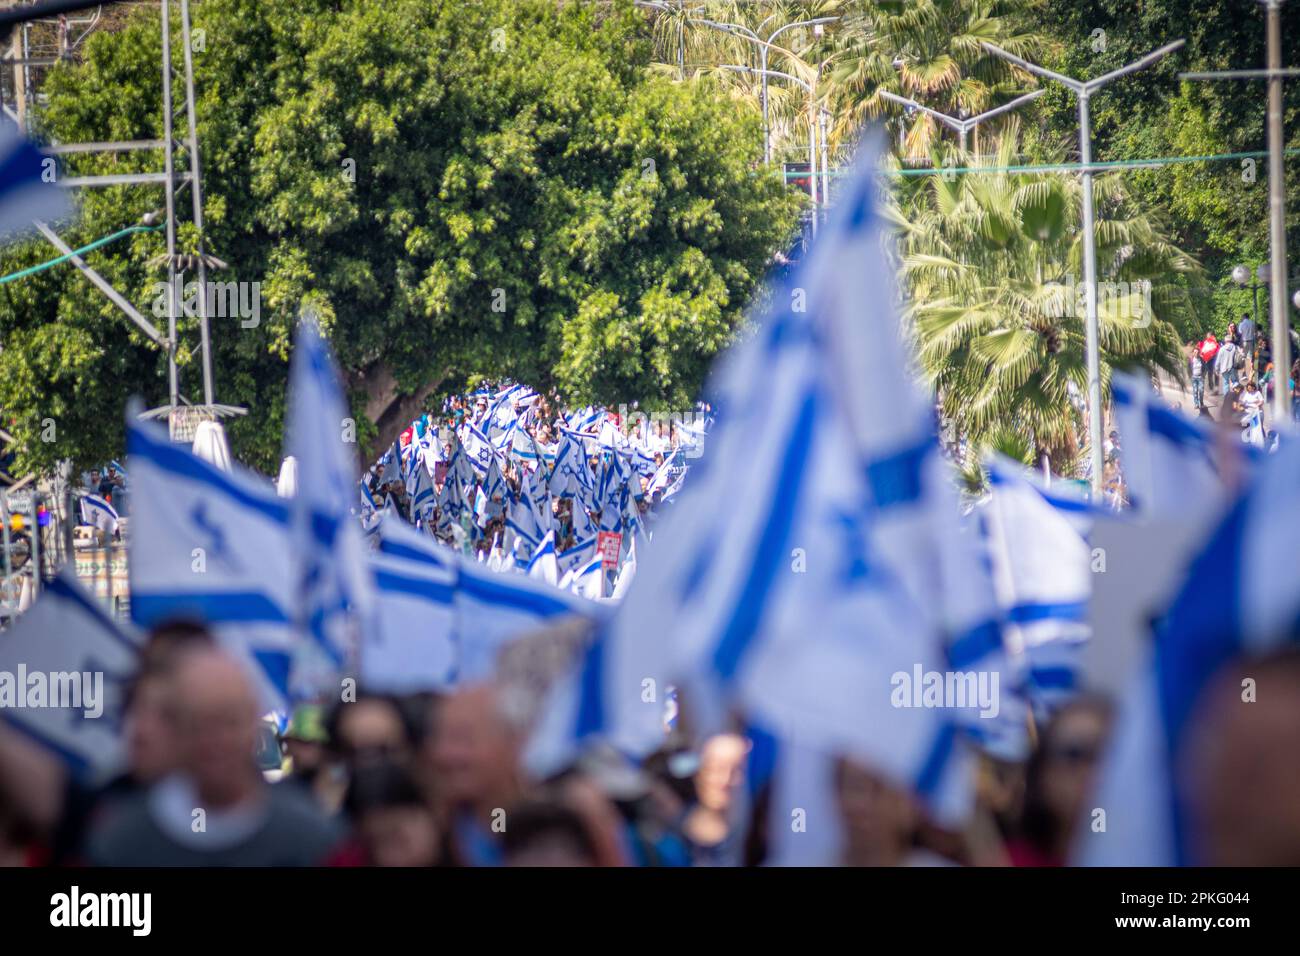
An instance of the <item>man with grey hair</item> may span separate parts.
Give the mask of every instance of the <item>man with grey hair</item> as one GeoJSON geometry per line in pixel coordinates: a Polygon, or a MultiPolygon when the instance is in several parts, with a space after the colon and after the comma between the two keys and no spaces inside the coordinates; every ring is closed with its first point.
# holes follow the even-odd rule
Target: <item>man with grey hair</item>
{"type": "Polygon", "coordinates": [[[256,695],[243,666],[226,652],[210,648],[186,653],[177,664],[171,714],[178,741],[178,771],[157,782],[145,792],[121,804],[92,830],[88,843],[87,862],[105,866],[306,866],[320,863],[339,840],[340,832],[312,803],[294,788],[267,785],[254,762],[259,716],[256,695]]]}

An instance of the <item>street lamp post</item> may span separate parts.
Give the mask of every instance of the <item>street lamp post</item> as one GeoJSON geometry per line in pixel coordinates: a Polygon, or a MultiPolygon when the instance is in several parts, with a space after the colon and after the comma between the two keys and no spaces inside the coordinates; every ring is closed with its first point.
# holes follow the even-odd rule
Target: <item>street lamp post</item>
{"type": "Polygon", "coordinates": [[[966,151],[968,133],[986,120],[1014,109],[1045,94],[1046,89],[1040,89],[1021,96],[998,107],[969,118],[955,117],[927,107],[913,100],[882,89],[878,93],[887,100],[916,109],[933,117],[941,123],[958,132],[961,151],[966,151]]]}
{"type": "Polygon", "coordinates": [[[840,17],[828,16],[796,21],[782,25],[771,33],[764,39],[758,36],[756,32],[744,26],[705,19],[699,19],[695,21],[736,35],[756,44],[759,48],[760,65],[758,71],[761,75],[761,92],[760,97],[762,110],[764,131],[764,161],[767,166],[771,163],[771,150],[767,77],[772,72],[768,68],[768,50],[773,49],[789,55],[789,51],[775,45],[774,40],[782,33],[788,30],[801,27],[811,27],[820,32],[824,25],[838,21],[840,17]]]}
{"type": "MultiPolygon", "coordinates": [[[[818,212],[818,190],[817,145],[819,120],[816,102],[816,87],[794,75],[777,70],[762,70],[764,77],[770,75],[784,78],[792,81],[801,86],[809,95],[809,114],[810,142],[809,147],[811,196],[813,205],[812,228],[812,235],[816,237],[818,212]]],[[[736,65],[721,65],[722,69],[753,74],[761,72],[751,67],[736,65]]]]}
{"type": "Polygon", "coordinates": [[[1186,41],[1179,39],[1123,67],[1088,81],[1076,80],[1029,62],[990,43],[981,43],[985,50],[1035,75],[1061,83],[1074,92],[1078,102],[1082,187],[1085,300],[1086,304],[1086,356],[1088,389],[1091,484],[1095,495],[1100,496],[1103,484],[1102,415],[1095,234],[1090,112],[1090,99],[1093,93],[1114,80],[1144,68],[1183,46],[1186,41]]]}
{"type": "MultiPolygon", "coordinates": [[[[1281,10],[1284,0],[1259,0],[1266,9],[1267,63],[1265,70],[1254,69],[1183,73],[1179,79],[1216,81],[1222,79],[1245,80],[1266,79],[1268,83],[1267,124],[1269,171],[1270,241],[1270,316],[1272,355],[1275,369],[1290,371],[1290,325],[1286,307],[1287,291],[1287,265],[1285,219],[1285,190],[1283,156],[1282,86],[1284,78],[1300,76],[1300,70],[1281,66],[1281,10]]],[[[1289,414],[1286,389],[1277,387],[1274,394],[1274,419],[1283,422],[1289,414]]]]}
{"type": "Polygon", "coordinates": [[[1235,283],[1244,288],[1248,280],[1252,291],[1253,318],[1257,331],[1259,327],[1258,292],[1261,283],[1266,286],[1270,283],[1271,271],[1267,264],[1261,264],[1253,273],[1248,266],[1243,264],[1232,268],[1231,277],[1235,283]]]}

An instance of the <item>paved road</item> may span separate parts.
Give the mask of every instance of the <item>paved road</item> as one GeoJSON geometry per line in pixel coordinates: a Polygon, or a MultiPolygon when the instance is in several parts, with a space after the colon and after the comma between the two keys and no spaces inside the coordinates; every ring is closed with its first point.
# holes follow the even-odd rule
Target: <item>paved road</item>
{"type": "MultiPolygon", "coordinates": [[[[1192,401],[1190,387],[1185,388],[1162,374],[1160,378],[1161,393],[1169,407],[1176,407],[1185,414],[1193,415],[1197,414],[1192,401]]],[[[1222,396],[1219,389],[1212,389],[1207,385],[1204,391],[1204,403],[1216,421],[1220,418],[1222,396]]],[[[1264,427],[1266,431],[1271,427],[1271,402],[1264,407],[1264,427]]]]}

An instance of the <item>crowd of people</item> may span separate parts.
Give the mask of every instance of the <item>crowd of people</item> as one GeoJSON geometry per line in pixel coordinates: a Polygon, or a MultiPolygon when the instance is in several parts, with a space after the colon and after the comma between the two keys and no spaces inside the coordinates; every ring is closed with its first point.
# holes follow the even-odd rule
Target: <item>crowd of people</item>
{"type": "MultiPolygon", "coordinates": [[[[927,801],[895,778],[846,754],[830,754],[827,807],[786,807],[769,736],[741,721],[700,741],[689,733],[690,700],[664,702],[662,746],[636,762],[604,744],[588,748],[561,771],[540,779],[530,774],[524,753],[547,691],[595,639],[596,622],[575,617],[551,621],[504,647],[493,678],[412,694],[378,693],[363,685],[298,705],[282,717],[265,713],[247,667],[202,622],[178,618],[150,629],[118,712],[125,764],[110,780],[79,776],[47,751],[0,722],[0,864],[122,866],[753,866],[785,861],[773,835],[796,814],[824,812],[833,818],[804,821],[808,830],[837,830],[837,862],[851,866],[1060,866],[1075,860],[1081,840],[1091,838],[1099,764],[1115,725],[1115,700],[1077,693],[1033,725],[1028,752],[1015,759],[972,749],[972,805],[960,824],[939,817],[927,801]]],[[[411,424],[362,481],[362,513],[395,513],[448,545],[484,556],[503,551],[525,561],[543,529],[568,552],[583,542],[584,529],[614,527],[636,534],[628,514],[646,517],[681,484],[683,460],[700,438],[691,428],[593,409],[560,411],[553,401],[510,384],[449,402],[411,424]],[[525,526],[520,507],[538,518],[525,526]]],[[[1300,828],[1278,817],[1278,801],[1242,802],[1233,775],[1246,755],[1289,746],[1285,722],[1272,714],[1264,744],[1253,715],[1239,722],[1202,720],[1186,772],[1199,801],[1190,810],[1208,862],[1252,864],[1294,861],[1300,828]]],[[[1261,663],[1259,674],[1300,688],[1294,653],[1261,663]]],[[[122,481],[115,468],[91,477],[89,489],[110,498],[122,481]]],[[[1105,467],[1120,473],[1120,435],[1109,433],[1105,467]]],[[[1241,404],[1260,391],[1249,363],[1241,404]]],[[[1238,328],[1215,351],[1237,345],[1238,328]]]]}
{"type": "Polygon", "coordinates": [[[562,409],[554,396],[546,397],[520,385],[506,383],[446,399],[439,412],[430,411],[411,422],[389,449],[363,476],[359,512],[367,527],[373,527],[376,515],[388,511],[452,547],[511,568],[524,566],[548,534],[552,534],[561,574],[592,557],[601,531],[621,535],[621,554],[628,554],[634,537],[648,530],[656,506],[671,500],[682,485],[691,458],[701,450],[709,410],[703,405],[684,416],[654,416],[602,408],[562,409]]]}
{"type": "MultiPolygon", "coordinates": [[[[507,666],[498,682],[463,687],[445,695],[376,696],[361,690],[353,700],[299,705],[275,745],[276,770],[259,770],[256,750],[263,721],[246,671],[199,626],[180,622],[151,632],[121,716],[128,761],[120,777],[92,783],[68,775],[56,761],[7,729],[0,728],[0,860],[14,865],[185,866],[740,866],[770,862],[766,822],[775,790],[758,756],[762,740],[739,731],[712,736],[693,749],[678,728],[666,728],[663,748],[638,764],[597,748],[549,780],[530,780],[519,759],[529,728],[522,722],[507,666]]],[[[1015,764],[981,758],[975,814],[962,832],[938,827],[911,794],[848,758],[836,761],[833,787],[845,865],[1057,865],[1065,862],[1111,719],[1108,703],[1081,697],[1051,719],[1028,762],[1015,764]]]]}
{"type": "Polygon", "coordinates": [[[1284,386],[1289,397],[1293,421],[1300,421],[1300,394],[1295,386],[1300,374],[1300,357],[1293,363],[1286,384],[1279,383],[1267,336],[1260,335],[1256,325],[1247,312],[1239,322],[1229,323],[1221,341],[1212,331],[1186,344],[1187,369],[1191,385],[1193,407],[1200,417],[1215,420],[1206,396],[1220,396],[1218,422],[1234,422],[1242,427],[1244,440],[1263,446],[1266,440],[1265,414],[1277,388],[1284,386]]]}

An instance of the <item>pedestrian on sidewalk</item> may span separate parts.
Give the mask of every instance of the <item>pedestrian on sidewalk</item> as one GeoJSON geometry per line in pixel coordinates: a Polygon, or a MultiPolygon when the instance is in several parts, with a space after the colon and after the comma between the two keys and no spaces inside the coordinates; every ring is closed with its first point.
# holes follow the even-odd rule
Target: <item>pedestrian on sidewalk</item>
{"type": "Polygon", "coordinates": [[[1255,351],[1256,347],[1257,331],[1256,325],[1248,313],[1243,313],[1242,319],[1238,326],[1238,332],[1240,336],[1240,343],[1245,355],[1247,375],[1252,377],[1257,375],[1256,358],[1255,351]]]}
{"type": "Polygon", "coordinates": [[[1207,332],[1203,338],[1200,347],[1200,355],[1206,367],[1206,374],[1209,386],[1213,389],[1217,384],[1217,376],[1214,364],[1219,348],[1219,344],[1213,332],[1207,332]]]}
{"type": "Polygon", "coordinates": [[[1189,343],[1190,350],[1189,365],[1191,375],[1193,407],[1197,409],[1204,408],[1204,370],[1205,364],[1195,343],[1189,343]]]}
{"type": "Polygon", "coordinates": [[[1215,370],[1220,379],[1222,394],[1226,395],[1231,387],[1238,385],[1238,374],[1244,360],[1240,347],[1229,338],[1218,348],[1215,360],[1215,370]]]}

